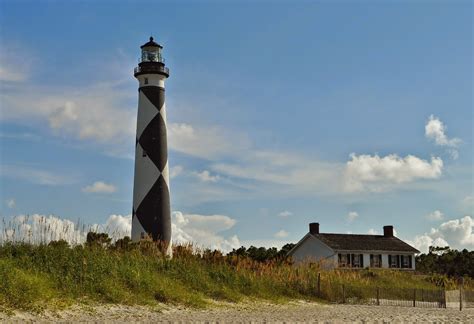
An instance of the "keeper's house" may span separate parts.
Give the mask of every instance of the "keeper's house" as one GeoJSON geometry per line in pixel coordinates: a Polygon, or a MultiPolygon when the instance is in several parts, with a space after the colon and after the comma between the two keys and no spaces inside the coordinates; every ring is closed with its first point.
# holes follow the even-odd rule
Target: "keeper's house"
{"type": "Polygon", "coordinates": [[[288,253],[292,258],[295,263],[308,262],[320,262],[325,268],[386,268],[406,270],[415,270],[415,254],[421,252],[399,239],[393,235],[393,226],[383,226],[384,234],[382,235],[336,234],[319,232],[319,223],[309,223],[309,231],[288,253]]]}

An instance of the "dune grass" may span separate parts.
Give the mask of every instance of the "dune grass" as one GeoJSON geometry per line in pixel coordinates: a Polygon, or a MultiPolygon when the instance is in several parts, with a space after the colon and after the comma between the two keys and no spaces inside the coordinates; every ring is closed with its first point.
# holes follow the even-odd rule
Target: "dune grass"
{"type": "Polygon", "coordinates": [[[69,246],[64,242],[46,244],[6,243],[0,246],[0,307],[4,309],[18,309],[38,311],[47,308],[64,307],[74,303],[111,303],[149,305],[161,303],[176,304],[199,308],[206,307],[212,300],[234,302],[250,298],[275,302],[282,302],[294,299],[317,300],[317,276],[320,272],[323,292],[321,297],[329,301],[339,285],[344,284],[361,287],[403,287],[423,289],[436,289],[436,284],[412,273],[385,270],[325,271],[313,265],[293,266],[284,260],[263,262],[235,256],[227,257],[216,251],[196,251],[190,246],[174,246],[174,256],[171,260],[161,256],[158,248],[150,242],[142,244],[115,246],[102,244],[69,246]]]}

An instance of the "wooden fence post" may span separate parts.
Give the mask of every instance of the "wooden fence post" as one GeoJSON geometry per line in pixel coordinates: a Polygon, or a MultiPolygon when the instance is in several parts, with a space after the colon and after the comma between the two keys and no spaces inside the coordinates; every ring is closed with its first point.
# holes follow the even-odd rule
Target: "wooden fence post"
{"type": "Polygon", "coordinates": [[[444,288],[442,292],[443,296],[442,295],[443,299],[443,308],[447,308],[446,292],[446,288],[444,288]]]}
{"type": "Polygon", "coordinates": [[[343,284],[342,286],[343,302],[345,305],[345,285],[343,284]]]}
{"type": "Polygon", "coordinates": [[[380,298],[379,294],[380,296],[379,291],[379,287],[377,287],[376,293],[377,303],[378,307],[380,304],[380,299],[379,296],[380,298]]]}
{"type": "Polygon", "coordinates": [[[416,289],[414,289],[413,292],[413,307],[416,307],[416,289]]]}
{"type": "Polygon", "coordinates": [[[459,303],[460,311],[462,311],[463,305],[463,289],[464,279],[462,276],[460,280],[459,291],[459,303]]]}
{"type": "Polygon", "coordinates": [[[321,297],[321,278],[320,273],[318,273],[317,280],[317,291],[318,297],[321,297]]]}

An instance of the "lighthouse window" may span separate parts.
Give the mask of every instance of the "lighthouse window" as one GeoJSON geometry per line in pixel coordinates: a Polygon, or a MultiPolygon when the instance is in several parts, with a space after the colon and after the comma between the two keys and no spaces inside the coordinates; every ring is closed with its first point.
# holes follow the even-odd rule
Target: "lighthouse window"
{"type": "Polygon", "coordinates": [[[143,150],[142,155],[142,157],[146,157],[147,155],[145,150],[143,150]]]}
{"type": "Polygon", "coordinates": [[[144,80],[144,84],[148,84],[148,78],[145,78],[144,80]]]}

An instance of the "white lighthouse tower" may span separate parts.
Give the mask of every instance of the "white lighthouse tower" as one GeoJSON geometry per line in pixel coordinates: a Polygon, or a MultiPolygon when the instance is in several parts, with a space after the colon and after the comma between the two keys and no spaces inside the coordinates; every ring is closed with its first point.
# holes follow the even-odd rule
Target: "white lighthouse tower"
{"type": "Polygon", "coordinates": [[[169,70],[166,66],[161,52],[163,47],[156,43],[151,36],[149,42],[141,46],[141,59],[133,74],[139,80],[139,91],[135,160],[132,224],[132,241],[138,241],[145,238],[150,238],[162,244],[165,251],[170,255],[171,247],[171,226],[170,203],[169,171],[167,149],[167,128],[165,98],[165,81],[169,76],[169,70]]]}

